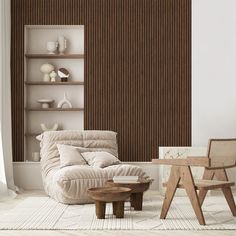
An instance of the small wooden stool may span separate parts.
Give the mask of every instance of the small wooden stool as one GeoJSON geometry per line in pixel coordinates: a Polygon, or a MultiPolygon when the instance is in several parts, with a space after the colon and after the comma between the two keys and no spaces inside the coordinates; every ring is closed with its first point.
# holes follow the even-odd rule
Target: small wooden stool
{"type": "Polygon", "coordinates": [[[149,180],[142,179],[138,181],[140,182],[134,183],[114,183],[113,180],[109,180],[106,182],[106,186],[109,187],[122,187],[131,189],[131,193],[130,200],[131,205],[134,209],[135,210],[140,211],[142,210],[143,200],[143,193],[147,190],[149,189],[150,183],[153,181],[149,179],[149,180]]]}
{"type": "Polygon", "coordinates": [[[111,202],[112,202],[113,206],[113,213],[116,217],[117,218],[124,218],[124,203],[126,199],[130,197],[131,191],[131,189],[122,187],[101,187],[99,188],[92,188],[88,189],[88,196],[95,201],[96,213],[97,218],[100,219],[105,219],[106,203],[111,202]]]}

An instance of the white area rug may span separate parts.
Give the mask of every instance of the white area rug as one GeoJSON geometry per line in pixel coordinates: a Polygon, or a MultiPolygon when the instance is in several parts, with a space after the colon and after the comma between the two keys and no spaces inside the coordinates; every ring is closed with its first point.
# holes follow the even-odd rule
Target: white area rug
{"type": "Polygon", "coordinates": [[[207,226],[203,226],[199,225],[188,198],[184,197],[176,197],[172,204],[166,220],[160,220],[159,217],[162,203],[162,199],[159,197],[145,198],[144,203],[143,211],[135,211],[131,209],[129,202],[126,203],[125,208],[125,219],[116,219],[112,214],[112,205],[107,203],[106,216],[105,220],[97,219],[95,215],[95,208],[94,204],[78,205],[63,205],[47,197],[29,197],[19,204],[13,209],[4,215],[0,215],[0,229],[25,229],[32,230],[47,229],[100,230],[171,230],[176,229],[183,230],[230,229],[236,229],[236,217],[232,216],[224,197],[208,197],[205,202],[203,208],[207,226]]]}

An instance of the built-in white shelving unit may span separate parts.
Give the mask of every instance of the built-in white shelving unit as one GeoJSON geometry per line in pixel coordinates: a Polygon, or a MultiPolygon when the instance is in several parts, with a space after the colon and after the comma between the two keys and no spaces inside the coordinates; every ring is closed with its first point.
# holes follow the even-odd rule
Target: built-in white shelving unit
{"type": "Polygon", "coordinates": [[[35,137],[42,132],[40,124],[43,123],[50,127],[55,123],[59,123],[59,129],[74,129],[83,130],[84,126],[84,40],[84,26],[80,25],[27,25],[25,28],[25,66],[24,70],[25,88],[25,153],[25,161],[32,162],[32,152],[39,152],[39,142],[35,137]],[[44,82],[42,73],[40,70],[41,65],[47,63],[54,65],[56,73],[59,68],[65,68],[69,71],[70,75],[68,82],[61,82],[59,77],[56,78],[56,82],[44,82]],[[52,41],[58,41],[59,35],[63,35],[67,40],[67,48],[64,54],[48,54],[47,47],[47,42],[52,41]],[[65,91],[67,95],[67,97],[72,104],[73,108],[57,108],[58,103],[63,97],[65,91]],[[47,109],[43,109],[37,101],[39,99],[53,99],[54,101],[53,105],[47,109]]]}

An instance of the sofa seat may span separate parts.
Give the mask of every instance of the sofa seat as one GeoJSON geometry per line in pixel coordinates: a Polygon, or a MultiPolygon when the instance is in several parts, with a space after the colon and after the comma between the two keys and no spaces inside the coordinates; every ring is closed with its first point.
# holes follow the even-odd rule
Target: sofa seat
{"type": "Polygon", "coordinates": [[[70,204],[87,203],[91,202],[87,194],[87,189],[94,187],[100,187],[104,186],[107,180],[113,178],[113,176],[120,176],[133,175],[140,176],[142,179],[147,177],[140,167],[135,166],[126,164],[118,164],[120,165],[115,165],[104,168],[94,168],[87,165],[80,165],[68,166],[57,170],[51,177],[52,181],[48,181],[47,189],[51,196],[58,201],[64,203],[70,204]]]}

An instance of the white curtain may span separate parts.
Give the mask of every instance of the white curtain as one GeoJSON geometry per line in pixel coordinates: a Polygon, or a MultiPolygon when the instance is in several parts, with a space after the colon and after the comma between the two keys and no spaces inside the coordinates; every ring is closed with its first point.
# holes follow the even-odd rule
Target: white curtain
{"type": "Polygon", "coordinates": [[[10,24],[10,0],[0,0],[0,199],[11,197],[15,195],[14,191],[16,188],[14,184],[13,175],[12,153],[11,130],[11,106],[10,75],[10,30],[11,32],[10,24]]]}

